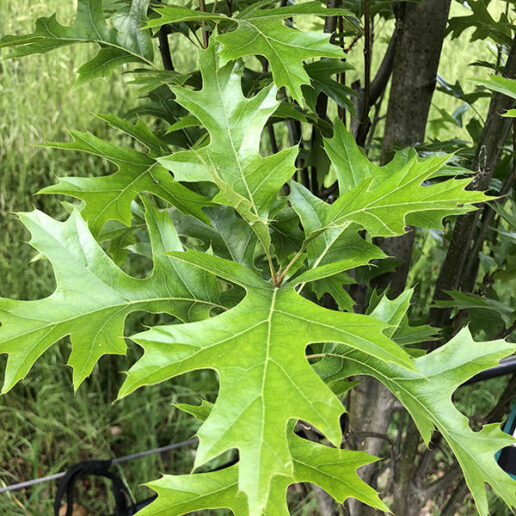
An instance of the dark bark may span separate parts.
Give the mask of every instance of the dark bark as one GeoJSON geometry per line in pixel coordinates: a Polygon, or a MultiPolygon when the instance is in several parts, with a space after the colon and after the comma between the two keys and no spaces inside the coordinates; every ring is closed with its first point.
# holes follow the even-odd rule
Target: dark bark
{"type": "MultiPolygon", "coordinates": [[[[478,272],[479,262],[479,254],[483,247],[484,243],[491,228],[496,213],[489,205],[485,205],[482,211],[482,218],[479,230],[472,244],[471,250],[466,260],[461,280],[461,290],[471,292],[473,290],[478,272]]],[[[498,193],[499,196],[505,196],[512,188],[515,177],[514,170],[506,179],[501,189],[498,193]]]]}
{"type": "Polygon", "coordinates": [[[360,115],[360,123],[358,127],[356,139],[358,144],[363,146],[370,126],[369,119],[369,111],[371,104],[370,90],[371,84],[371,63],[372,41],[372,23],[369,6],[369,0],[364,0],[363,4],[364,8],[364,48],[363,52],[364,56],[364,83],[361,102],[362,108],[360,115]]]}
{"type": "MultiPolygon", "coordinates": [[[[395,28],[390,40],[386,51],[374,78],[371,82],[369,90],[368,110],[378,102],[385,92],[387,85],[392,73],[397,36],[397,28],[395,28]]],[[[368,117],[368,113],[364,115],[365,103],[365,98],[364,91],[357,83],[355,90],[358,96],[354,101],[357,119],[351,119],[351,131],[355,136],[356,140],[359,145],[363,146],[368,133],[371,128],[368,117]],[[362,123],[359,121],[365,121],[366,127],[362,130],[362,123]]]]}
{"type": "Polygon", "coordinates": [[[171,52],[168,37],[167,31],[165,27],[161,27],[158,33],[159,48],[162,61],[164,69],[173,71],[174,68],[171,56],[171,52]]]}
{"type": "Polygon", "coordinates": [[[436,77],[449,10],[450,0],[427,0],[420,3],[404,3],[398,6],[397,15],[398,34],[394,58],[394,67],[382,150],[385,157],[390,154],[395,143],[407,146],[424,140],[428,114],[436,82],[436,77]]]}
{"type": "MultiPolygon", "coordinates": [[[[506,139],[511,123],[510,119],[499,116],[506,110],[512,107],[514,100],[500,93],[495,93],[492,97],[488,113],[471,168],[478,173],[467,189],[474,190],[484,190],[488,189],[495,167],[499,160],[503,144],[506,139]]],[[[476,211],[459,217],[456,222],[451,240],[445,260],[442,265],[434,294],[434,299],[439,300],[448,298],[443,290],[455,290],[461,285],[466,261],[469,255],[480,212],[476,211]]],[[[450,315],[450,309],[441,309],[433,308],[430,314],[430,325],[442,327],[448,322],[450,315]]],[[[511,78],[516,78],[516,41],[515,39],[508,57],[505,69],[504,76],[511,78]]]]}
{"type": "MultiPolygon", "coordinates": [[[[395,398],[384,386],[372,378],[364,377],[360,383],[350,392],[349,401],[349,427],[351,435],[359,438],[354,447],[368,452],[373,455],[380,456],[386,440],[380,439],[376,435],[385,435],[393,413],[397,405],[395,398]]],[[[349,511],[351,516],[362,516],[379,513],[375,510],[353,499],[348,502],[349,511]]],[[[377,463],[360,468],[357,474],[369,485],[377,469],[377,463]]]]}
{"type": "MultiPolygon", "coordinates": [[[[316,105],[316,113],[319,118],[323,119],[327,119],[328,96],[322,93],[320,93],[317,98],[316,105]]],[[[310,172],[310,190],[316,195],[320,195],[319,188],[317,167],[312,164],[310,172]]],[[[334,40],[338,17],[336,16],[326,18],[324,28],[324,32],[328,34],[332,34],[332,40],[334,40]]],[[[320,129],[315,125],[312,126],[311,145],[312,151],[321,141],[320,129]]],[[[336,8],[341,7],[341,0],[329,0],[327,6],[329,8],[336,8]]]]}
{"type": "MultiPolygon", "coordinates": [[[[401,4],[397,6],[397,34],[394,58],[392,82],[389,99],[385,130],[382,147],[382,162],[389,161],[395,143],[405,146],[413,145],[424,140],[428,115],[435,86],[438,67],[449,9],[450,0],[428,0],[424,2],[401,4]]],[[[409,231],[405,236],[381,240],[380,246],[388,255],[397,258],[400,262],[399,267],[392,273],[384,275],[378,279],[377,286],[382,287],[390,286],[391,296],[399,295],[404,289],[411,259],[414,236],[414,231],[409,231]]]]}
{"type": "MultiPolygon", "coordinates": [[[[382,163],[388,161],[395,143],[405,146],[413,145],[424,140],[429,110],[435,86],[436,77],[450,4],[450,0],[426,0],[420,3],[401,3],[396,6],[396,38],[394,49],[392,79],[382,151],[382,163]]],[[[350,425],[362,427],[370,421],[372,431],[385,432],[390,422],[395,399],[384,387],[376,387],[370,382],[364,382],[361,392],[351,398],[350,425]]],[[[394,502],[398,514],[415,515],[421,506],[420,502],[408,503],[416,493],[413,481],[415,475],[417,447],[419,443],[419,435],[412,422],[408,428],[403,446],[403,463],[396,468],[394,482],[394,502]]],[[[400,265],[396,271],[379,278],[377,285],[390,285],[390,292],[395,295],[403,291],[408,273],[414,237],[414,232],[410,231],[405,235],[391,239],[383,239],[379,244],[387,254],[400,260],[400,265]]],[[[369,508],[354,502],[350,507],[352,516],[370,514],[369,508]]],[[[366,443],[365,449],[368,453],[377,454],[380,450],[377,440],[366,443]]],[[[368,481],[375,466],[371,466],[369,470],[361,469],[361,476],[368,481]]]]}

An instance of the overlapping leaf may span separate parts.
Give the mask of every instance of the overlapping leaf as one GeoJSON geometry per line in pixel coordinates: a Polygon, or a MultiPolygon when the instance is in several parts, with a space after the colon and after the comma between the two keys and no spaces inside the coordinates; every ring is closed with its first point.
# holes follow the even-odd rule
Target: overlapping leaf
{"type": "Polygon", "coordinates": [[[458,38],[464,31],[474,27],[475,29],[471,36],[472,42],[479,39],[486,40],[489,38],[493,39],[497,44],[510,46],[512,42],[512,36],[511,32],[512,26],[509,21],[506,13],[501,12],[497,22],[489,12],[488,3],[483,0],[469,0],[467,4],[470,14],[463,16],[455,16],[450,18],[446,32],[447,34],[451,34],[453,38],[458,38]]]}
{"type": "Polygon", "coordinates": [[[123,338],[125,317],[134,311],[165,312],[187,321],[206,317],[214,307],[219,307],[217,281],[200,271],[163,254],[169,251],[181,251],[182,247],[169,217],[166,213],[159,212],[146,201],[146,218],[154,254],[154,267],[152,275],[146,279],[140,280],[127,275],[112,262],[92,236],[85,222],[76,210],[66,222],[58,222],[38,211],[20,216],[32,235],[31,245],[49,260],[53,266],[57,285],[55,292],[47,298],[34,301],[23,301],[0,299],[0,352],[9,354],[2,391],[6,391],[27,374],[32,365],[42,353],[61,338],[71,335],[72,349],[68,364],[74,368],[74,383],[75,389],[88,376],[98,359],[105,354],[125,354],[126,346],[123,338]]]}
{"type": "MultiPolygon", "coordinates": [[[[464,474],[467,483],[473,494],[479,512],[483,516],[489,514],[485,482],[511,507],[516,507],[516,482],[499,467],[495,459],[496,452],[514,442],[513,438],[502,432],[498,424],[485,425],[481,431],[475,432],[470,428],[468,419],[455,408],[451,399],[453,392],[464,382],[479,372],[497,364],[500,359],[516,351],[516,345],[501,340],[489,342],[474,342],[466,327],[444,346],[415,360],[418,371],[425,377],[417,376],[412,372],[392,364],[381,363],[374,359],[365,361],[365,357],[361,352],[339,345],[328,347],[329,356],[314,366],[326,382],[339,381],[349,376],[360,374],[373,376],[389,388],[405,406],[413,418],[427,445],[435,428],[439,430],[455,454],[464,474]]],[[[374,316],[381,317],[396,328],[408,306],[404,298],[391,301],[385,299],[383,304],[392,304],[391,309],[383,308],[374,312],[374,316]]]]}
{"type": "Polygon", "coordinates": [[[275,478],[293,479],[295,467],[287,436],[287,425],[290,420],[302,419],[319,428],[334,445],[340,442],[339,416],[344,409],[338,399],[312,370],[305,357],[305,348],[309,343],[330,341],[342,343],[351,350],[361,350],[362,356],[412,369],[412,361],[405,352],[383,334],[385,324],[366,316],[329,311],[297,295],[291,284],[276,289],[244,267],[223,259],[194,251],[173,255],[247,289],[247,295],[241,303],[229,311],[203,322],[154,328],[133,338],[145,349],[144,356],[129,372],[120,394],[124,396],[141,386],[160,382],[194,369],[210,368],[219,372],[220,388],[218,398],[210,415],[199,431],[200,445],[196,455],[196,466],[200,466],[229,449],[239,448],[238,489],[247,495],[250,514],[261,515],[270,502],[275,478]]]}
{"type": "Polygon", "coordinates": [[[21,57],[33,54],[48,52],[57,48],[77,43],[90,42],[97,43],[101,47],[96,57],[79,68],[79,83],[85,82],[94,78],[107,76],[119,65],[131,62],[139,62],[152,66],[153,54],[152,40],[149,31],[140,30],[145,24],[149,0],[132,0],[129,6],[118,9],[112,19],[113,27],[107,24],[103,10],[102,0],[78,0],[76,17],[71,26],[63,26],[58,22],[55,15],[37,19],[34,33],[17,36],[4,36],[0,41],[0,47],[14,47],[8,57],[21,57]]]}
{"type": "Polygon", "coordinates": [[[237,65],[231,63],[219,69],[216,46],[213,42],[208,49],[200,52],[200,65],[203,78],[203,88],[199,92],[177,87],[171,88],[177,97],[177,101],[199,120],[209,132],[210,144],[204,147],[176,153],[158,160],[162,165],[171,170],[178,181],[210,181],[216,183],[220,191],[215,200],[234,207],[252,227],[267,250],[269,246],[268,218],[270,207],[281,187],[295,172],[294,162],[298,148],[293,147],[267,157],[262,157],[259,152],[260,136],[267,120],[280,104],[276,99],[276,89],[272,86],[264,89],[254,97],[248,99],[242,95],[241,76],[237,65]]]}
{"type": "Polygon", "coordinates": [[[325,141],[325,148],[335,168],[339,182],[340,195],[328,211],[325,227],[340,227],[356,224],[365,229],[373,236],[395,236],[404,233],[406,224],[427,228],[436,228],[441,226],[442,220],[446,215],[457,215],[476,209],[472,204],[489,200],[483,193],[464,190],[471,179],[449,179],[445,181],[433,180],[449,159],[450,155],[434,156],[420,160],[413,154],[399,153],[392,162],[382,168],[374,165],[361,153],[352,137],[342,124],[336,123],[334,138],[325,141]]]}
{"type": "Polygon", "coordinates": [[[256,236],[250,227],[242,219],[237,217],[233,209],[225,206],[219,206],[205,210],[210,220],[211,226],[200,221],[190,216],[186,216],[176,211],[172,212],[172,217],[175,226],[180,236],[193,238],[202,243],[198,248],[212,249],[214,254],[237,262],[252,268],[254,263],[254,257],[257,241],[256,236]]]}
{"type": "MultiPolygon", "coordinates": [[[[138,194],[145,191],[157,195],[184,213],[193,215],[201,220],[209,222],[201,208],[212,205],[208,199],[190,190],[173,179],[168,171],[157,164],[155,160],[143,153],[130,149],[119,147],[87,133],[72,131],[73,143],[52,143],[48,145],[56,148],[87,152],[100,156],[118,166],[118,171],[110,176],[88,178],[70,177],[60,178],[58,184],[43,188],[40,193],[65,194],[85,201],[86,205],[82,212],[83,217],[87,220],[92,231],[97,235],[107,220],[117,220],[128,226],[131,221],[130,204],[138,194]]],[[[148,145],[157,145],[140,126],[132,126],[119,120],[118,123],[128,131],[137,132],[138,137],[148,145]]]]}
{"type": "MultiPolygon", "coordinates": [[[[333,297],[341,309],[353,311],[354,301],[344,289],[342,284],[353,282],[348,278],[343,278],[341,272],[367,264],[372,260],[384,258],[385,254],[376,246],[368,242],[358,234],[359,226],[345,226],[338,228],[331,228],[309,240],[306,246],[308,270],[302,273],[298,280],[313,282],[311,287],[319,298],[326,292],[333,297]]],[[[328,216],[330,205],[314,196],[310,191],[298,183],[292,181],[290,185],[291,189],[290,200],[292,206],[299,216],[307,237],[318,232],[323,227],[328,216]]]]}
{"type": "Polygon", "coordinates": [[[304,245],[307,250],[309,271],[303,273],[302,281],[313,281],[328,277],[320,287],[320,291],[330,292],[342,307],[346,307],[346,299],[342,297],[342,283],[335,285],[335,278],[329,278],[347,269],[367,264],[370,260],[384,257],[383,253],[375,246],[358,236],[357,232],[364,229],[372,236],[396,236],[404,233],[407,223],[429,228],[440,228],[443,216],[463,213],[474,209],[473,203],[488,200],[484,193],[464,191],[470,179],[462,180],[431,181],[448,160],[450,156],[435,156],[419,161],[415,154],[400,152],[388,165],[381,167],[374,165],[361,153],[352,136],[341,123],[337,121],[333,138],[325,140],[325,148],[334,166],[339,184],[340,195],[332,205],[317,198],[298,183],[291,182],[290,202],[300,218],[306,237],[304,245]],[[339,302],[336,295],[341,297],[339,302]]]}
{"type": "MultiPolygon", "coordinates": [[[[356,469],[376,460],[364,452],[331,448],[302,439],[289,432],[288,442],[293,464],[293,472],[291,477],[281,477],[273,479],[269,503],[263,514],[281,516],[289,516],[285,493],[289,484],[300,482],[309,482],[323,488],[337,500],[342,503],[350,496],[379,509],[389,511],[381,501],[375,491],[361,480],[356,473],[356,469]]],[[[239,465],[211,473],[177,476],[166,476],[148,485],[159,494],[157,500],[142,511],[142,516],[177,516],[199,510],[213,508],[229,508],[238,516],[246,516],[250,514],[245,494],[238,490],[239,465]]]]}
{"type": "Polygon", "coordinates": [[[300,32],[284,24],[285,19],[301,15],[332,16],[352,14],[342,9],[326,9],[318,2],[313,1],[294,5],[271,9],[260,9],[261,3],[253,5],[230,18],[214,13],[204,13],[173,6],[169,6],[159,10],[161,17],[149,22],[148,26],[155,27],[168,23],[202,20],[209,20],[225,24],[236,25],[236,30],[222,34],[216,38],[225,46],[220,56],[227,61],[234,60],[247,55],[262,55],[269,61],[274,81],[278,88],[287,87],[291,95],[300,103],[304,103],[301,89],[302,85],[310,84],[310,78],[302,65],[305,60],[316,57],[343,58],[343,50],[329,43],[329,34],[310,32],[300,32]]]}

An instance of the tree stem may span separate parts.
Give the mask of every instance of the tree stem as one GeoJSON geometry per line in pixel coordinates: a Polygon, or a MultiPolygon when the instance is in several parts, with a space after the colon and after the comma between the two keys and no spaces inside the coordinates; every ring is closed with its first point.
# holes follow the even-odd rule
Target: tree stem
{"type": "MultiPolygon", "coordinates": [[[[201,23],[202,28],[202,32],[203,48],[205,49],[208,47],[209,43],[209,38],[208,33],[206,29],[206,24],[204,20],[201,23]]],[[[200,10],[202,12],[206,12],[205,0],[199,0],[200,10]]]]}

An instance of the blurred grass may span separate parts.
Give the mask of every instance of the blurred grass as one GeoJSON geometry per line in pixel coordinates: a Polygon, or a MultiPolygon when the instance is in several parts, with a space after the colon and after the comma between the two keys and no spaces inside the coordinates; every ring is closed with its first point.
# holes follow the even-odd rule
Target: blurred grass
{"type": "MultiPolygon", "coordinates": [[[[105,357],[75,396],[71,389],[70,370],[64,367],[70,344],[62,343],[48,351],[36,364],[25,380],[7,396],[0,398],[0,484],[9,484],[65,470],[80,460],[119,456],[188,439],[195,429],[193,421],[169,406],[177,400],[195,402],[197,388],[213,399],[217,387],[213,374],[206,372],[196,373],[178,381],[144,389],[116,404],[112,404],[122,377],[119,370],[126,370],[140,352],[132,347],[128,357],[105,357]]],[[[107,165],[97,158],[36,147],[40,142],[67,140],[67,128],[91,131],[101,137],[107,134],[106,126],[91,116],[93,112],[118,113],[132,106],[136,96],[120,73],[108,81],[98,80],[91,86],[73,90],[74,69],[97,50],[92,46],[80,45],[39,56],[32,56],[21,60],[0,62],[0,162],[2,169],[0,180],[0,296],[25,299],[36,299],[50,294],[55,287],[50,265],[44,259],[31,263],[35,251],[23,242],[29,238],[14,213],[37,208],[55,216],[65,216],[58,197],[34,195],[42,187],[55,182],[56,176],[71,175],[83,176],[107,172],[107,165]]],[[[0,3],[0,35],[31,32],[36,17],[46,16],[55,11],[62,22],[70,21],[74,6],[72,1],[45,0],[31,2],[30,9],[19,9],[19,5],[12,0],[0,3]]],[[[490,58],[491,52],[486,42],[467,42],[469,35],[458,40],[446,39],[439,72],[450,83],[477,75],[487,75],[486,71],[467,67],[472,60],[490,58]]],[[[186,472],[191,466],[194,457],[187,448],[162,456],[155,456],[125,464],[121,470],[138,500],[149,493],[137,484],[157,477],[160,472],[186,472]]],[[[0,514],[15,515],[50,514],[54,489],[51,483],[0,497],[0,514]]],[[[102,501],[107,490],[102,482],[82,482],[83,495],[91,515],[107,509],[102,501]]],[[[193,53],[175,38],[171,38],[176,67],[182,72],[194,68],[193,53]]],[[[380,60],[392,27],[378,27],[373,70],[380,60]]],[[[433,101],[451,113],[461,102],[437,92],[433,101]]],[[[468,137],[463,128],[449,126],[441,131],[440,138],[468,137]]],[[[361,49],[358,45],[349,59],[357,68],[361,68],[361,49]]],[[[452,13],[463,12],[464,8],[454,2],[452,13]]],[[[478,108],[485,113],[488,101],[481,101],[478,108]]],[[[349,73],[348,84],[358,77],[357,73],[349,73]]],[[[433,108],[430,119],[439,116],[433,108]]],[[[431,127],[428,136],[435,136],[431,127]]],[[[467,92],[474,86],[465,86],[467,92]]]]}
{"type": "MultiPolygon", "coordinates": [[[[78,45],[58,51],[17,60],[0,62],[0,161],[2,168],[0,179],[0,296],[22,299],[36,299],[51,294],[55,285],[50,266],[44,259],[31,263],[35,253],[26,243],[29,237],[14,213],[37,208],[55,216],[64,216],[59,197],[34,195],[39,189],[56,181],[56,176],[73,175],[82,176],[106,173],[107,165],[98,159],[84,154],[56,151],[38,147],[39,142],[68,140],[67,129],[89,130],[101,137],[106,135],[106,126],[91,115],[95,112],[119,113],[132,106],[134,94],[120,74],[108,81],[97,80],[92,87],[72,88],[76,68],[97,51],[92,45],[78,45]]],[[[71,370],[65,366],[70,346],[66,342],[51,348],[36,364],[25,380],[8,395],[0,398],[0,485],[6,485],[66,470],[80,460],[121,456],[187,439],[195,432],[195,422],[169,405],[177,400],[196,402],[198,398],[193,389],[216,392],[216,383],[213,374],[206,372],[192,374],[187,380],[142,390],[116,404],[112,404],[123,376],[119,371],[127,370],[140,352],[130,349],[129,357],[105,357],[75,396],[71,388],[71,370]]],[[[17,1],[0,2],[0,35],[31,32],[36,18],[56,12],[61,23],[70,22],[75,4],[69,1],[46,0],[31,2],[30,9],[21,9],[17,1]]],[[[194,460],[188,448],[161,455],[126,463],[120,470],[138,500],[150,495],[150,491],[137,485],[160,476],[160,472],[188,472],[194,460]]],[[[0,495],[0,514],[11,515],[51,514],[55,485],[48,483],[31,489],[0,495]]],[[[83,502],[91,515],[107,511],[105,494],[109,489],[104,483],[84,481],[82,485],[83,502]]]]}

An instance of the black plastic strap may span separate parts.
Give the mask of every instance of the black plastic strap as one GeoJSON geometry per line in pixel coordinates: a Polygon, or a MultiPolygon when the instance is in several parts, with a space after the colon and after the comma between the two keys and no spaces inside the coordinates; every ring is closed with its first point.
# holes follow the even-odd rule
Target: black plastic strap
{"type": "Polygon", "coordinates": [[[77,477],[81,475],[89,475],[105,477],[112,481],[112,491],[115,502],[115,516],[126,516],[133,513],[129,512],[130,504],[130,498],[126,487],[120,478],[115,474],[109,471],[112,464],[111,460],[94,460],[82,462],[72,467],[61,480],[59,484],[54,503],[54,516],[59,516],[59,512],[63,498],[66,492],[67,511],[64,516],[72,516],[74,500],[74,487],[77,477]]]}

